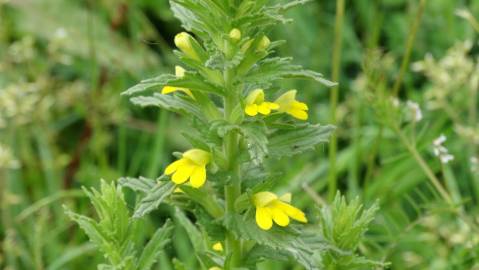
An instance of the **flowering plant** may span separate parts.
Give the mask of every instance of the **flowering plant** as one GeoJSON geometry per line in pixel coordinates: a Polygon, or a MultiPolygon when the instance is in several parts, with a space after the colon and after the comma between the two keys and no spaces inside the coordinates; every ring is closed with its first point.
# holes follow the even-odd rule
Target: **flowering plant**
{"type": "MultiPolygon", "coordinates": [[[[175,207],[175,220],[187,231],[202,269],[252,269],[260,260],[291,257],[308,269],[317,269],[324,266],[325,261],[332,265],[346,254],[351,257],[349,266],[372,263],[366,260],[355,261],[354,250],[343,250],[323,236],[318,224],[314,225],[303,211],[295,207],[290,192],[279,196],[271,192],[277,176],[266,168],[265,161],[300,154],[326,141],[335,127],[308,123],[308,106],[299,100],[301,95],[297,90],[284,91],[276,82],[288,78],[312,79],[327,86],[335,85],[320,74],[293,64],[291,58],[271,57],[282,41],[271,41],[267,34],[268,29],[275,24],[290,22],[283,14],[288,9],[308,1],[300,0],[270,5],[267,0],[224,1],[220,0],[170,0],[171,9],[187,31],[176,35],[174,42],[178,49],[175,53],[183,65],[177,67],[174,75],[167,74],[144,80],[123,93],[135,104],[141,106],[155,106],[178,113],[192,121],[185,135],[192,148],[176,155],[178,159],[167,166],[162,176],[155,180],[143,178],[120,178],[119,184],[137,191],[141,196],[132,218],[124,220],[123,232],[135,226],[136,220],[150,213],[162,203],[167,203],[175,207]],[[197,225],[186,217],[185,212],[193,212],[197,225]],[[329,259],[324,261],[321,257],[328,251],[329,259]]],[[[124,234],[116,235],[115,223],[108,223],[111,238],[103,241],[92,224],[98,224],[91,220],[86,220],[72,212],[67,213],[86,230],[92,240],[98,239],[112,267],[107,269],[148,269],[154,261],[155,256],[166,243],[172,225],[168,223],[158,230],[138,259],[128,253],[130,237],[124,234]],[[111,252],[110,240],[117,243],[118,252],[111,252]]],[[[115,220],[128,214],[120,187],[104,184],[101,192],[89,192],[102,222],[106,219],[115,220]],[[104,213],[105,209],[116,208],[107,202],[109,196],[115,197],[122,214],[117,216],[104,213]]],[[[355,215],[342,212],[335,216],[318,214],[329,226],[336,220],[349,220],[348,230],[361,209],[353,206],[355,215]]],[[[361,230],[354,230],[357,240],[365,231],[361,230]]],[[[367,220],[361,228],[367,226],[373,211],[369,211],[367,220]]]]}

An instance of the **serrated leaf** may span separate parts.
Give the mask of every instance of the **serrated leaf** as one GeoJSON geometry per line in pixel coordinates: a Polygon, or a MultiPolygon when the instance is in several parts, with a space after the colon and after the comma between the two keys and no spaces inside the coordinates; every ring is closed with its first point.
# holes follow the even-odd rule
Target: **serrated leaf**
{"type": "Polygon", "coordinates": [[[172,193],[176,186],[170,181],[167,182],[158,182],[156,186],[146,194],[146,195],[139,203],[137,207],[133,216],[135,218],[140,218],[154,210],[157,209],[160,204],[172,193]]]}
{"type": "Polygon", "coordinates": [[[133,104],[138,105],[143,107],[150,106],[155,106],[171,111],[183,114],[190,114],[194,116],[203,121],[205,121],[205,118],[198,106],[187,98],[183,98],[176,95],[165,95],[156,93],[152,96],[140,96],[131,98],[130,100],[133,104]]]}
{"type": "Polygon", "coordinates": [[[267,85],[271,84],[274,81],[287,78],[294,78],[311,79],[323,84],[328,87],[336,86],[337,84],[326,79],[325,79],[321,73],[303,69],[303,67],[299,65],[295,65],[291,63],[292,58],[284,58],[276,57],[266,59],[260,62],[245,76],[245,80],[250,83],[262,85],[266,84],[267,85]]]}
{"type": "Polygon", "coordinates": [[[237,239],[242,239],[249,240],[276,250],[278,250],[286,253],[293,257],[307,269],[311,270],[315,270],[319,269],[314,263],[312,259],[315,251],[334,249],[336,248],[322,239],[316,234],[303,231],[300,231],[289,228],[281,228],[274,227],[268,231],[265,231],[259,228],[254,221],[253,217],[243,217],[235,214],[233,215],[228,215],[224,221],[225,226],[234,234],[237,239]]]}
{"type": "Polygon", "coordinates": [[[159,88],[165,86],[168,82],[168,81],[172,80],[176,78],[176,76],[169,74],[163,74],[157,77],[143,80],[139,83],[131,87],[125,91],[120,94],[123,95],[129,96],[143,92],[155,88],[159,88]]]}
{"type": "Polygon", "coordinates": [[[288,254],[285,252],[279,251],[263,245],[256,245],[246,254],[245,265],[252,269],[256,268],[256,264],[260,262],[265,259],[269,259],[275,261],[287,261],[288,254]]]}
{"type": "Polygon", "coordinates": [[[177,208],[175,208],[175,214],[174,212],[175,217],[178,222],[186,231],[195,251],[198,253],[203,253],[207,250],[205,241],[200,231],[187,217],[181,209],[177,208]]]}
{"type": "Polygon", "coordinates": [[[262,163],[263,159],[268,153],[268,139],[266,135],[266,126],[262,125],[251,123],[253,124],[249,124],[241,126],[241,131],[245,139],[247,144],[248,152],[253,163],[257,165],[262,163]]]}
{"type": "Polygon", "coordinates": [[[279,130],[272,134],[269,140],[268,148],[269,150],[269,154],[273,157],[277,157],[290,156],[301,153],[307,150],[313,149],[318,144],[328,142],[330,136],[335,129],[335,127],[330,125],[322,126],[318,124],[315,125],[311,124],[304,124],[291,129],[279,130]]]}
{"type": "Polygon", "coordinates": [[[169,219],[162,227],[158,229],[144,248],[138,261],[137,268],[135,269],[142,270],[149,270],[156,261],[161,250],[170,240],[170,237],[173,229],[173,225],[169,219]]]}
{"type": "Polygon", "coordinates": [[[156,183],[154,180],[150,179],[140,176],[139,178],[125,177],[118,179],[118,183],[123,187],[127,187],[137,192],[141,192],[146,193],[153,189],[154,188],[156,183]]]}

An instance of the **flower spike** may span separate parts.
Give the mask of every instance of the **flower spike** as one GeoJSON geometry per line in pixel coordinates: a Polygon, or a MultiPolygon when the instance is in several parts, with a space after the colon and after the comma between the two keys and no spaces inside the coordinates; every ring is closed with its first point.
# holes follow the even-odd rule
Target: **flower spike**
{"type": "Polygon", "coordinates": [[[191,186],[195,188],[199,188],[205,184],[206,178],[206,166],[210,161],[211,157],[210,153],[203,150],[197,149],[191,149],[184,153],[183,154],[182,158],[172,163],[166,167],[164,174],[168,175],[172,175],[171,180],[177,185],[185,183],[189,179],[191,186]]]}

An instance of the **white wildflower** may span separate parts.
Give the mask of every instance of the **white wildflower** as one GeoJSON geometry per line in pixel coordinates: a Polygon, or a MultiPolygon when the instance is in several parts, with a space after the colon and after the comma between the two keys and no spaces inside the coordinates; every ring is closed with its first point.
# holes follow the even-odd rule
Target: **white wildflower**
{"type": "Polygon", "coordinates": [[[447,148],[443,146],[447,138],[445,135],[441,134],[440,136],[433,141],[433,152],[435,156],[439,157],[440,161],[444,164],[446,164],[453,160],[454,160],[454,156],[450,154],[447,148]]]}
{"type": "Polygon", "coordinates": [[[408,100],[406,104],[408,108],[412,114],[413,118],[415,122],[418,122],[422,120],[423,116],[421,109],[418,103],[408,100]]]}

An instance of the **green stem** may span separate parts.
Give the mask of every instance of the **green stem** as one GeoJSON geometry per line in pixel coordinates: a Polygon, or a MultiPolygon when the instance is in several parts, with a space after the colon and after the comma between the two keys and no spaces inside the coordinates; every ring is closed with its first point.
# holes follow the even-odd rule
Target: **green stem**
{"type": "MultiPolygon", "coordinates": [[[[339,76],[341,61],[342,35],[342,31],[344,14],[345,4],[345,0],[337,0],[336,14],[335,29],[335,34],[333,54],[332,59],[332,81],[339,81],[339,76]]],[[[328,179],[328,197],[330,201],[333,200],[336,193],[337,185],[336,163],[337,143],[337,136],[333,134],[330,141],[329,154],[329,159],[330,169],[328,179]]],[[[337,107],[339,92],[339,86],[335,86],[331,91],[330,97],[331,115],[331,124],[336,125],[337,121],[337,107]]]]}
{"type": "Polygon", "coordinates": [[[404,134],[398,127],[393,127],[398,136],[400,140],[407,149],[411,154],[428,178],[433,185],[446,202],[450,205],[453,205],[453,201],[451,197],[441,184],[439,180],[417,150],[409,141],[404,134]]]}
{"type": "MultiPolygon", "coordinates": [[[[225,187],[225,197],[226,205],[225,214],[230,215],[235,213],[234,205],[236,200],[241,194],[241,182],[239,170],[239,163],[237,159],[238,153],[237,151],[239,140],[238,134],[232,131],[225,136],[223,148],[227,163],[227,169],[230,173],[229,183],[225,187]]],[[[237,104],[237,97],[232,85],[233,74],[231,70],[227,70],[225,73],[225,87],[227,91],[227,95],[224,100],[224,117],[226,121],[231,120],[231,116],[235,107],[237,104]]],[[[231,260],[226,270],[235,268],[235,267],[240,266],[241,258],[241,243],[229,232],[226,237],[226,254],[231,254],[231,260]]]]}
{"type": "Polygon", "coordinates": [[[409,33],[406,45],[406,50],[402,62],[399,74],[394,84],[393,89],[393,96],[397,96],[403,81],[403,79],[409,65],[410,59],[411,54],[414,43],[416,36],[416,34],[424,12],[426,0],[421,0],[419,4],[419,8],[414,21],[410,30],[409,33]]]}

